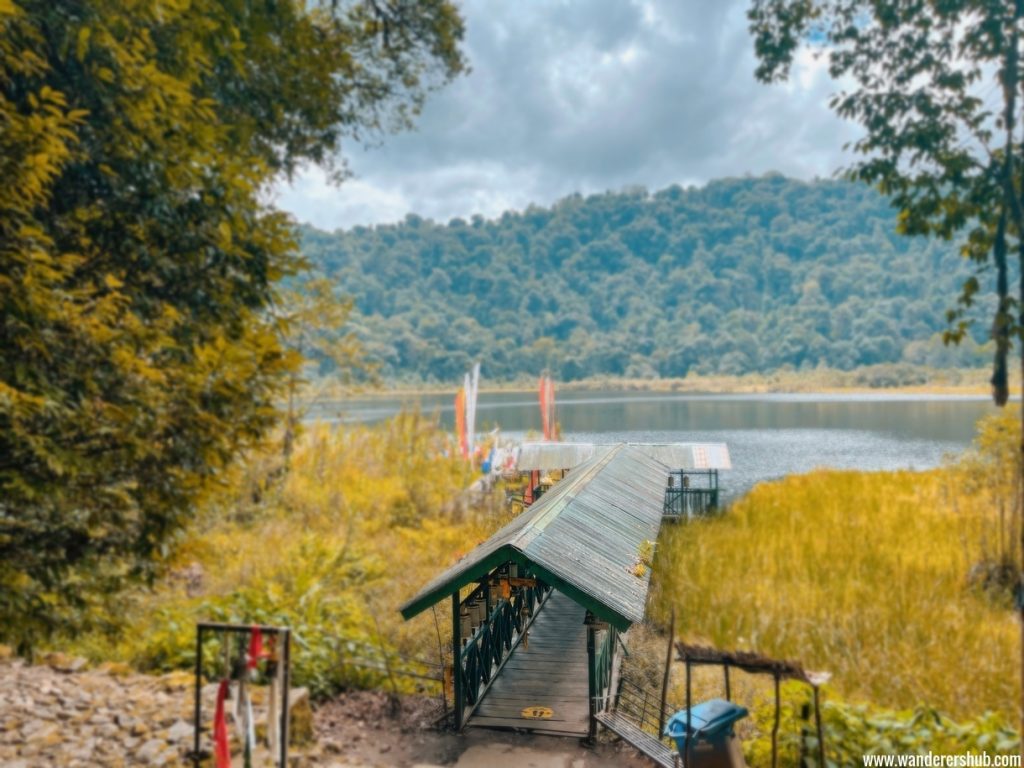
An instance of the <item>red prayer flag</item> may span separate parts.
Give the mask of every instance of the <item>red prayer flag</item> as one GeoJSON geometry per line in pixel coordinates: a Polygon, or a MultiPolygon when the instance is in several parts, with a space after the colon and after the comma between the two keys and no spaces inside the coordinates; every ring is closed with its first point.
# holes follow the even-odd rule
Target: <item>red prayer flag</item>
{"type": "Polygon", "coordinates": [[[213,730],[215,749],[215,768],[231,768],[231,758],[228,733],[225,717],[225,702],[229,685],[229,680],[222,680],[217,694],[213,730]]]}
{"type": "Polygon", "coordinates": [[[260,628],[254,625],[251,630],[249,648],[247,658],[247,667],[251,670],[257,667],[260,660],[264,655],[262,640],[262,634],[260,628]]]}
{"type": "Polygon", "coordinates": [[[456,394],[455,403],[455,416],[456,434],[460,453],[464,458],[468,458],[468,442],[466,428],[466,391],[461,387],[456,394]]]}

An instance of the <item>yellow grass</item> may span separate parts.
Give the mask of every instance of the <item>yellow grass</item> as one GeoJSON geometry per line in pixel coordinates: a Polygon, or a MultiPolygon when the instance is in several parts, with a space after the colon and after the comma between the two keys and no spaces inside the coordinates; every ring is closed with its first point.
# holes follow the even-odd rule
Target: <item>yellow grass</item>
{"type": "Polygon", "coordinates": [[[1020,660],[1018,626],[1008,605],[968,588],[966,575],[976,559],[988,512],[972,497],[959,493],[954,469],[921,474],[820,471],[758,486],[720,518],[664,528],[658,545],[651,602],[653,619],[665,623],[673,604],[681,637],[725,648],[742,648],[802,662],[806,668],[832,671],[834,691],[845,698],[869,700],[878,705],[903,708],[925,703],[960,718],[992,710],[1014,717],[1019,699],[1020,660]]]}
{"type": "MultiPolygon", "coordinates": [[[[67,649],[100,660],[123,660],[145,670],[190,667],[197,620],[290,625],[299,640],[292,664],[298,681],[322,695],[345,685],[387,684],[380,674],[363,673],[346,662],[379,648],[393,654],[438,660],[438,639],[431,612],[404,623],[396,608],[449,564],[485,538],[501,520],[493,514],[470,515],[454,510],[449,503],[474,477],[467,463],[453,457],[447,438],[432,421],[407,412],[382,425],[335,430],[325,426],[312,427],[299,439],[287,473],[273,448],[234,467],[221,493],[211,498],[177,550],[169,574],[152,589],[128,594],[110,620],[118,632],[112,636],[96,633],[77,639],[67,649]]],[[[449,622],[443,609],[439,617],[442,642],[449,622]]],[[[405,689],[416,682],[404,677],[396,682],[405,689]]]]}

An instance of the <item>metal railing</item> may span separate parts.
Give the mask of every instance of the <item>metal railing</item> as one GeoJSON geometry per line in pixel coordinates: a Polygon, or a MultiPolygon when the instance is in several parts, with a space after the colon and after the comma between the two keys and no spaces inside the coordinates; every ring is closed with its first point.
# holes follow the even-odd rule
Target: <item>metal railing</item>
{"type": "Polygon", "coordinates": [[[535,586],[514,588],[509,599],[500,600],[488,617],[467,641],[459,653],[459,662],[461,666],[462,700],[466,706],[474,707],[507,657],[518,644],[542,604],[550,592],[550,587],[538,582],[535,586]]]}
{"type": "Polygon", "coordinates": [[[615,705],[616,712],[624,716],[640,729],[655,736],[670,746],[673,740],[662,735],[659,729],[660,723],[668,721],[677,708],[667,704],[663,710],[661,708],[660,693],[639,684],[621,675],[615,705]]]}
{"type": "Polygon", "coordinates": [[[679,470],[669,474],[668,485],[665,490],[663,516],[678,519],[689,519],[696,516],[704,516],[717,511],[719,504],[718,470],[679,470]]]}
{"type": "Polygon", "coordinates": [[[596,649],[593,674],[594,678],[594,710],[595,714],[609,709],[613,699],[613,693],[611,689],[616,644],[618,632],[613,626],[604,631],[605,636],[599,648],[596,649]]]}

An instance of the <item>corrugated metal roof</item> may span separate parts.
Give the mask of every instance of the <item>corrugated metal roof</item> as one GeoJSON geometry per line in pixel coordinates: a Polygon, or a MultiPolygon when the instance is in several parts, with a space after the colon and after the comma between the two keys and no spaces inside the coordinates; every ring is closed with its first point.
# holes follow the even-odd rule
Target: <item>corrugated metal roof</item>
{"type": "Polygon", "coordinates": [[[596,446],[591,455],[533,505],[425,587],[400,609],[408,619],[510,559],[532,569],[542,579],[622,630],[643,619],[650,574],[637,577],[633,572],[643,542],[656,540],[660,525],[669,468],[638,447],[630,445],[596,446]]]}
{"type": "Polygon", "coordinates": [[[591,458],[594,454],[596,449],[608,446],[591,443],[557,442],[524,442],[520,447],[516,467],[520,471],[527,471],[538,470],[544,471],[566,469],[575,467],[591,458]]]}
{"type": "MultiPolygon", "coordinates": [[[[673,469],[732,469],[730,453],[725,443],[628,443],[673,469]]],[[[592,457],[598,449],[608,448],[610,444],[565,442],[526,442],[521,445],[516,467],[519,472],[537,470],[546,471],[573,468],[592,457]]]]}

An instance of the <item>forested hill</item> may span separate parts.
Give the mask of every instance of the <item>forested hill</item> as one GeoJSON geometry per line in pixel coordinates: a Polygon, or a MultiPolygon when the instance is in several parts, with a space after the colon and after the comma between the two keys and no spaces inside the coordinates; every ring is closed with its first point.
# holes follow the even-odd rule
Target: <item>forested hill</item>
{"type": "Polygon", "coordinates": [[[960,350],[944,349],[937,335],[969,267],[957,257],[955,246],[896,235],[894,210],[871,188],[840,181],[801,182],[775,176],[721,180],[699,188],[671,187],[653,194],[642,190],[565,198],[550,208],[533,207],[489,221],[479,217],[439,224],[410,215],[403,223],[332,233],[304,229],[304,252],[356,302],[355,326],[387,378],[452,381],[478,359],[490,379],[512,379],[548,368],[563,381],[594,375],[675,376],[696,373],[735,373],[825,365],[838,368],[903,360],[934,365],[977,364],[988,358],[973,343],[960,350]]]}

